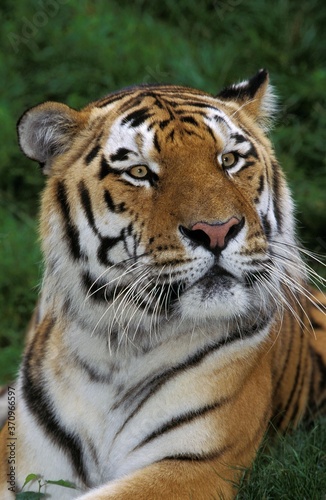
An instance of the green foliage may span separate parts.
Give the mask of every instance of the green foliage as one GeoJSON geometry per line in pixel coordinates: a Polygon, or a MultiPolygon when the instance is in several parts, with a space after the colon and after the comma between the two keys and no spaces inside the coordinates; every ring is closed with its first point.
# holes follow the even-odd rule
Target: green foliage
{"type": "Polygon", "coordinates": [[[0,341],[0,382],[9,382],[15,377],[22,350],[24,334],[33,308],[35,304],[37,294],[38,276],[41,260],[40,251],[36,241],[36,222],[28,216],[22,213],[17,213],[15,207],[7,205],[6,209],[0,205],[0,250],[1,254],[0,265],[0,316],[1,320],[0,341]]]}
{"type": "Polygon", "coordinates": [[[26,478],[22,487],[22,491],[29,482],[38,482],[38,492],[27,491],[23,491],[16,494],[16,500],[39,500],[43,498],[48,498],[47,494],[41,491],[41,489],[46,487],[47,484],[50,484],[73,489],[77,487],[69,481],[63,480],[62,479],[58,480],[43,480],[36,474],[30,473],[26,478]]]}
{"type": "Polygon", "coordinates": [[[241,483],[237,500],[324,500],[326,491],[326,418],[317,421],[312,429],[299,428],[295,433],[278,437],[273,447],[269,448],[269,438],[259,452],[251,472],[245,474],[241,483]]]}

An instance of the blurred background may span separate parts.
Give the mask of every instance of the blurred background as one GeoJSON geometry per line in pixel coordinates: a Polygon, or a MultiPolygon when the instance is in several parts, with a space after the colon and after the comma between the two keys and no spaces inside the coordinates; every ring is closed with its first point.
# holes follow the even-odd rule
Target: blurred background
{"type": "Polygon", "coordinates": [[[57,100],[78,108],[112,91],[133,83],[156,82],[184,84],[215,93],[226,85],[251,76],[260,68],[268,68],[280,101],[280,109],[272,135],[278,157],[286,172],[297,203],[298,226],[301,240],[312,250],[322,253],[326,250],[326,164],[325,160],[326,124],[325,90],[326,86],[326,5],[324,0],[297,1],[293,0],[211,0],[163,0],[157,1],[127,0],[21,0],[17,2],[1,0],[0,108],[1,128],[0,175],[0,383],[11,380],[16,372],[22,349],[24,332],[38,293],[42,269],[42,260],[37,239],[37,217],[40,191],[45,183],[37,165],[23,156],[18,147],[16,136],[16,121],[27,108],[45,100],[57,100]]]}

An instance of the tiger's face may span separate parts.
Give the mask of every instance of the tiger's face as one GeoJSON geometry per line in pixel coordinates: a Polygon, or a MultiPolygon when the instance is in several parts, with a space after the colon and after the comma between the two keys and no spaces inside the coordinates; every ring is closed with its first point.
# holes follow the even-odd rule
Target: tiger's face
{"type": "Polygon", "coordinates": [[[273,316],[280,290],[280,273],[287,271],[275,262],[272,245],[293,239],[292,205],[284,179],[261,124],[269,96],[267,74],[263,70],[251,80],[227,89],[217,98],[188,88],[169,86],[135,87],[93,103],[79,113],[59,104],[47,103],[32,109],[23,116],[20,123],[20,144],[27,155],[43,163],[50,176],[43,198],[41,230],[50,286],[45,301],[53,301],[95,334],[117,332],[136,343],[139,337],[172,335],[195,324],[204,327],[215,325],[215,336],[221,338],[239,330],[250,332],[268,323],[273,316]]]}

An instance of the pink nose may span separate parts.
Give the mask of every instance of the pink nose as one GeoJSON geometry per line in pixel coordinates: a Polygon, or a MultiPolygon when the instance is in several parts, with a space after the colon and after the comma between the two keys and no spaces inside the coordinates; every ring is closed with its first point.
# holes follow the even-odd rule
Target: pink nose
{"type": "Polygon", "coordinates": [[[237,217],[232,217],[224,223],[210,224],[203,222],[199,222],[195,224],[191,227],[191,231],[202,231],[209,239],[209,248],[213,250],[213,249],[220,248],[220,249],[224,248],[228,241],[236,236],[243,226],[244,222],[244,218],[240,221],[237,217]]]}

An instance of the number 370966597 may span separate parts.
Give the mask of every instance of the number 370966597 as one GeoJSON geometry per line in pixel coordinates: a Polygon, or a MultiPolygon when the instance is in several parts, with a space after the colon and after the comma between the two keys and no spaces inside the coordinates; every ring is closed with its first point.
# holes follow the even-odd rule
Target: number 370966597
{"type": "Polygon", "coordinates": [[[15,389],[12,387],[8,387],[8,428],[9,434],[10,436],[14,436],[15,432],[15,416],[16,400],[15,389]]]}

